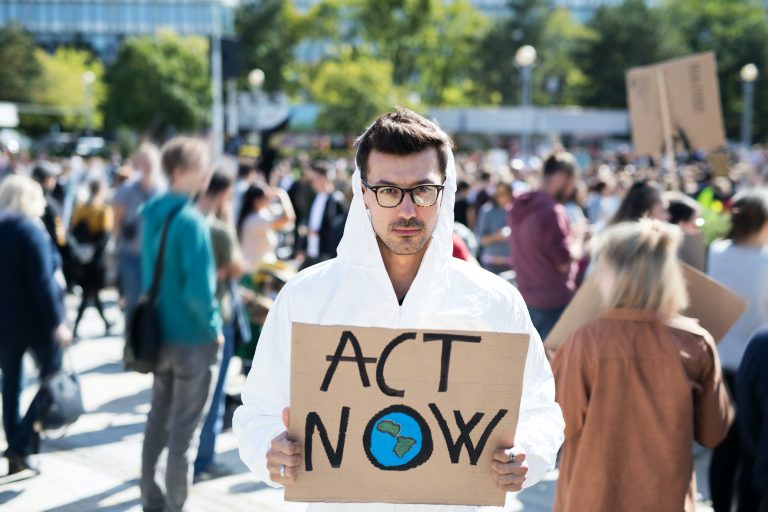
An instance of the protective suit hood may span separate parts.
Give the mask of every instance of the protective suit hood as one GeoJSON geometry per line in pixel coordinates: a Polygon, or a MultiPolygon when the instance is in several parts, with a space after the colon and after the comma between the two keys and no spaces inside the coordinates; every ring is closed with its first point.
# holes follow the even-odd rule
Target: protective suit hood
{"type": "MultiPolygon", "coordinates": [[[[352,178],[353,198],[349,211],[342,239],[337,250],[338,258],[345,263],[384,270],[381,254],[372,225],[362,198],[363,194],[360,168],[356,168],[352,178]]],[[[452,255],[452,235],[454,219],[454,208],[457,183],[455,165],[452,151],[448,150],[445,186],[440,197],[440,208],[437,224],[432,234],[432,239],[424,258],[424,262],[429,261],[431,265],[444,264],[452,255]]]]}

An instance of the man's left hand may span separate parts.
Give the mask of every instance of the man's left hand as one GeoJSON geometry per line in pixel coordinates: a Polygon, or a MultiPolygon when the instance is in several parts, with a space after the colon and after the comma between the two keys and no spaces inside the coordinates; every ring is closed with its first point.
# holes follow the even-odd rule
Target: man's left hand
{"type": "Polygon", "coordinates": [[[527,474],[528,470],[525,453],[515,447],[508,449],[499,449],[494,452],[492,467],[497,488],[506,492],[516,492],[521,490],[527,474]]]}

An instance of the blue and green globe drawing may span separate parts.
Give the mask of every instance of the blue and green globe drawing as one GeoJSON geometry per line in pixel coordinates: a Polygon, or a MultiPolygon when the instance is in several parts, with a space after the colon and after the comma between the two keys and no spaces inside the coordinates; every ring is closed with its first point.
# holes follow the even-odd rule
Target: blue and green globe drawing
{"type": "Polygon", "coordinates": [[[365,430],[363,442],[366,454],[373,465],[378,468],[385,470],[403,471],[419,466],[429,458],[432,452],[432,444],[431,433],[424,419],[415,410],[403,405],[394,405],[379,412],[370,420],[365,430]]]}

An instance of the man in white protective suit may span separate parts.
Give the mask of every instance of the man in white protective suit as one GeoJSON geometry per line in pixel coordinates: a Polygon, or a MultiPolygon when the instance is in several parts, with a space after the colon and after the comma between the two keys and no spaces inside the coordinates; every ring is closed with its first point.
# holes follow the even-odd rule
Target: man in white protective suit
{"type": "MultiPolygon", "coordinates": [[[[563,440],[564,420],[555,399],[555,384],[540,338],[532,324],[525,303],[517,290],[503,279],[477,266],[452,257],[452,235],[456,177],[450,138],[434,124],[409,110],[400,109],[380,116],[357,141],[356,170],[353,176],[354,195],[337,257],[302,271],[284,287],[278,296],[264,326],[242,397],[244,405],[236,410],[233,423],[242,460],[263,481],[275,487],[295,482],[302,458],[298,444],[288,438],[286,431],[289,420],[291,328],[293,322],[323,325],[355,325],[371,327],[530,333],[515,445],[494,452],[493,478],[499,488],[511,493],[535,484],[554,466],[557,452],[563,440]]],[[[309,510],[335,510],[460,512],[475,508],[443,505],[342,504],[312,503],[309,510]]]]}

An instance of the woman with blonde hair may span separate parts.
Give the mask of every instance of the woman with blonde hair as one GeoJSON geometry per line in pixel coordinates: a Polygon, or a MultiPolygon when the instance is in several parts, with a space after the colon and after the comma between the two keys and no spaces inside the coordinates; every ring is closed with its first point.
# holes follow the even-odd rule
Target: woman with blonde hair
{"type": "Polygon", "coordinates": [[[681,235],[678,227],[644,218],[638,222],[625,222],[607,228],[593,246],[594,273],[606,309],[596,318],[575,331],[558,351],[553,362],[557,393],[566,423],[559,480],[554,511],[694,511],[696,494],[691,447],[693,440],[711,448],[725,436],[734,415],[722,379],[720,364],[712,337],[694,320],[679,315],[689,301],[677,253],[681,235]]]}
{"type": "Polygon", "coordinates": [[[0,331],[2,338],[0,345],[0,369],[2,373],[2,407],[3,425],[8,447],[4,455],[8,460],[8,473],[12,474],[27,470],[39,471],[29,457],[38,451],[39,435],[33,427],[37,417],[37,407],[30,407],[22,419],[20,412],[20,400],[23,378],[22,356],[28,351],[33,355],[38,367],[41,380],[53,374],[61,368],[61,345],[69,343],[71,336],[64,322],[63,291],[55,276],[60,264],[57,251],[40,219],[45,209],[45,200],[41,186],[28,177],[13,174],[0,182],[0,285],[0,331]]]}

